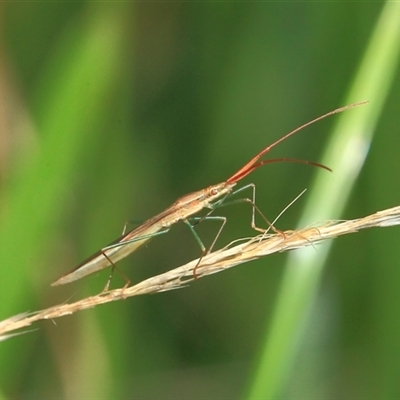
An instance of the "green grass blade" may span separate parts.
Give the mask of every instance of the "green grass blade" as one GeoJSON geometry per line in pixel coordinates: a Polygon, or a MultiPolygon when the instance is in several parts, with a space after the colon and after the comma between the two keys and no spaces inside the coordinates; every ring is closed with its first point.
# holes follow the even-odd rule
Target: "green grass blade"
{"type": "MultiPolygon", "coordinates": [[[[400,3],[387,2],[382,11],[357,74],[343,105],[357,101],[369,100],[370,104],[355,110],[347,111],[340,116],[322,162],[332,168],[334,172],[330,177],[323,170],[318,175],[301,222],[302,227],[312,222],[340,217],[367,153],[377,121],[381,113],[385,101],[388,96],[394,75],[398,65],[400,36],[400,3]]],[[[311,248],[293,253],[288,261],[284,279],[272,322],[261,355],[257,371],[248,398],[253,399],[276,399],[282,391],[301,342],[301,334],[307,321],[307,315],[318,288],[322,269],[330,248],[330,244],[318,247],[318,252],[311,248]]]]}

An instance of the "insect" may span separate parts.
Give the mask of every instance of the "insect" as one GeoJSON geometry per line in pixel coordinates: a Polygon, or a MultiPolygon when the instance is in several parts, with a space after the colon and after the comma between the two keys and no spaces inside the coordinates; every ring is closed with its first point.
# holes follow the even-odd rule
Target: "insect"
{"type": "MultiPolygon", "coordinates": [[[[295,129],[274,142],[265,148],[245,164],[235,173],[225,181],[181,197],[170,206],[159,214],[151,218],[138,227],[128,232],[124,232],[120,237],[88,258],[74,269],[62,276],[51,285],[55,286],[65,284],[78,280],[97,271],[110,267],[115,268],[116,263],[138,249],[154,237],[168,232],[173,225],[180,221],[184,222],[192,231],[202,250],[202,256],[206,255],[206,249],[194,230],[194,225],[190,220],[199,222],[206,219],[217,219],[222,220],[221,226],[213,242],[207,251],[210,252],[223,228],[226,221],[225,217],[210,216],[213,210],[221,205],[229,195],[237,193],[248,187],[253,187],[253,200],[247,199],[253,205],[252,228],[263,231],[255,226],[254,213],[257,208],[255,204],[255,186],[251,184],[233,191],[234,188],[239,181],[256,169],[268,163],[284,161],[304,163],[329,170],[329,168],[319,163],[289,158],[278,158],[259,161],[261,157],[277,145],[304,128],[316,122],[329,116],[368,103],[364,101],[342,107],[327,113],[295,129]],[[209,213],[202,217],[192,217],[203,209],[210,209],[209,213]]],[[[111,275],[105,289],[108,290],[111,275]]],[[[127,281],[126,288],[130,283],[129,279],[125,277],[127,281]]],[[[196,278],[195,272],[197,265],[193,273],[196,278]]]]}

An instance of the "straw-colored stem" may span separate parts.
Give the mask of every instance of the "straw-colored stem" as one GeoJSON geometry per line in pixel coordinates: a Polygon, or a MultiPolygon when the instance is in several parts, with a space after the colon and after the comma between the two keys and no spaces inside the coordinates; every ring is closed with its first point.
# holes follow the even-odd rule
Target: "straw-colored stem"
{"type": "MultiPolygon", "coordinates": [[[[384,227],[400,225],[400,206],[381,211],[363,218],[346,221],[329,221],[320,225],[277,234],[258,235],[251,238],[244,239],[242,243],[213,252],[202,258],[200,263],[196,270],[197,279],[216,273],[221,272],[238,265],[275,253],[312,246],[315,254],[320,250],[314,246],[324,241],[371,227],[384,227]]],[[[198,263],[198,258],[182,266],[145,280],[133,286],[123,289],[117,289],[106,292],[71,303],[63,303],[35,313],[26,313],[14,316],[0,323],[0,339],[6,339],[16,334],[9,333],[27,326],[39,320],[54,319],[103,304],[139,295],[158,293],[185,287],[191,281],[195,280],[193,272],[198,263]]]]}

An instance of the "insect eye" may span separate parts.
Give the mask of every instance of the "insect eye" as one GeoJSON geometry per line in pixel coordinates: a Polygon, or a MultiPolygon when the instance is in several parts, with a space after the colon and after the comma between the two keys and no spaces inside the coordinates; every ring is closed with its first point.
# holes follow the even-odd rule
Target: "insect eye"
{"type": "Polygon", "coordinates": [[[210,194],[212,195],[216,195],[218,192],[219,191],[215,188],[213,188],[210,190],[210,194]]]}

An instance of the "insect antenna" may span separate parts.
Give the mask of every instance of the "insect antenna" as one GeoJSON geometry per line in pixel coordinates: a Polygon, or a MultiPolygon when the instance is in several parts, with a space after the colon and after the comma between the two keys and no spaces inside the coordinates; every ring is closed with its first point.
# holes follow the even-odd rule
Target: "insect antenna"
{"type": "Polygon", "coordinates": [[[298,160],[294,159],[282,158],[270,160],[266,160],[258,162],[260,158],[271,150],[271,149],[301,130],[327,117],[359,106],[368,103],[368,101],[363,101],[361,102],[355,103],[336,109],[310,121],[304,124],[292,131],[288,133],[265,148],[255,156],[227,180],[228,183],[234,183],[240,180],[254,170],[267,163],[285,161],[302,163],[311,165],[330,170],[329,168],[323,165],[318,163],[305,160],[298,160]]]}

